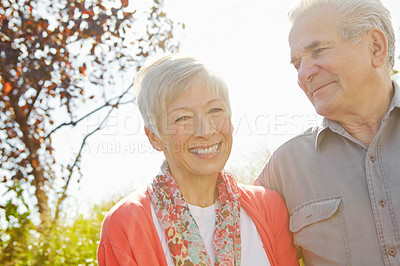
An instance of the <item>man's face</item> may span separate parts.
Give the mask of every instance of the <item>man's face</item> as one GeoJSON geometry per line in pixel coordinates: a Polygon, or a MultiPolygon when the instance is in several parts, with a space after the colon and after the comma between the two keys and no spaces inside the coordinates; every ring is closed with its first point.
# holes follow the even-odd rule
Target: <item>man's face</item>
{"type": "Polygon", "coordinates": [[[343,116],[348,116],[353,114],[360,108],[366,108],[369,101],[374,100],[374,88],[369,86],[374,68],[371,61],[371,51],[368,39],[368,34],[364,34],[360,42],[356,46],[344,40],[338,30],[336,24],[336,16],[334,10],[329,7],[323,7],[314,10],[297,19],[293,25],[289,35],[289,42],[291,50],[291,60],[298,72],[298,83],[316,109],[317,113],[330,119],[340,122],[343,116]]]}

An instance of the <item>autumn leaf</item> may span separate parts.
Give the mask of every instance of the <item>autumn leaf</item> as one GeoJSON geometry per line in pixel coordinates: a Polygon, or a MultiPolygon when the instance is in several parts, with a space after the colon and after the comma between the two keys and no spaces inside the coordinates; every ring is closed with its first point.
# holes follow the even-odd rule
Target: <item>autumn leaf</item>
{"type": "Polygon", "coordinates": [[[121,0],[122,5],[123,7],[127,7],[129,3],[129,0],[121,0]]]}
{"type": "Polygon", "coordinates": [[[79,72],[84,76],[86,76],[85,72],[86,70],[86,64],[85,63],[81,66],[83,67],[79,67],[79,72]]]}
{"type": "Polygon", "coordinates": [[[31,162],[33,167],[36,168],[39,164],[38,165],[38,160],[36,159],[32,159],[32,161],[31,162]]]}
{"type": "Polygon", "coordinates": [[[3,87],[3,91],[7,94],[12,90],[12,86],[10,82],[6,82],[3,87]]]}

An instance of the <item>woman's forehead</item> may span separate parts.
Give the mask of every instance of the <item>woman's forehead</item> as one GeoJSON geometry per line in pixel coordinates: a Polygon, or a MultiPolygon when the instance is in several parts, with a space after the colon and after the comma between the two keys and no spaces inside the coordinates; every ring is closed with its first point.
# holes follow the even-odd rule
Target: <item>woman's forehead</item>
{"type": "Polygon", "coordinates": [[[191,86],[186,89],[183,93],[174,100],[168,103],[166,107],[168,113],[169,112],[175,109],[184,108],[190,109],[191,106],[198,106],[207,105],[214,102],[219,101],[224,101],[224,100],[219,90],[207,88],[205,84],[201,84],[199,85],[191,86]]]}

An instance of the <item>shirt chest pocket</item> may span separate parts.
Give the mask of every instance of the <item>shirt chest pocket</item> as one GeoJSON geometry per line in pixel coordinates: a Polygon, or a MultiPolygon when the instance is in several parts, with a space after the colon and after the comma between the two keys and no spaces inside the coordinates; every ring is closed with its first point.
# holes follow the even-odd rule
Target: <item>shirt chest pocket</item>
{"type": "Polygon", "coordinates": [[[342,207],[342,198],[339,196],[334,196],[314,200],[302,204],[291,211],[290,218],[290,229],[294,234],[294,244],[300,248],[304,256],[303,261],[308,265],[348,265],[350,256],[347,239],[347,235],[344,220],[341,209],[342,207]],[[312,261],[307,261],[307,258],[312,258],[312,261]]]}

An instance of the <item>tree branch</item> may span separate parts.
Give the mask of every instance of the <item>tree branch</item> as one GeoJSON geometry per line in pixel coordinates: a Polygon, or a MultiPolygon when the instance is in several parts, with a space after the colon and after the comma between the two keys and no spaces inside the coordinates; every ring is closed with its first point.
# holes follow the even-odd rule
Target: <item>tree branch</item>
{"type": "MultiPolygon", "coordinates": [[[[69,172],[70,172],[68,176],[60,198],[59,198],[57,202],[55,216],[54,220],[56,221],[58,218],[59,213],[61,204],[66,198],[67,197],[67,193],[66,193],[73,174],[74,172],[74,168],[78,166],[76,165],[78,164],[81,157],[82,151],[86,142],[88,138],[96,132],[103,128],[103,126],[111,114],[114,109],[119,105],[128,104],[128,103],[132,103],[134,101],[121,102],[121,101],[123,97],[129,90],[133,85],[130,85],[126,91],[121,95],[118,97],[118,101],[115,104],[111,105],[102,106],[101,108],[108,106],[112,107],[111,108],[105,116],[97,128],[96,128],[85,136],[83,139],[79,150],[73,164],[68,168],[69,172]]],[[[81,121],[82,117],[80,120],[77,121],[81,121]]]]}
{"type": "Polygon", "coordinates": [[[39,88],[37,89],[37,93],[33,99],[31,104],[29,105],[27,114],[26,115],[27,118],[29,118],[30,114],[34,107],[35,103],[37,100],[40,94],[40,93],[42,90],[43,89],[39,88]]]}
{"type": "Polygon", "coordinates": [[[54,132],[65,126],[74,126],[85,119],[86,118],[103,109],[103,108],[111,106],[114,107],[120,104],[121,99],[126,95],[133,86],[133,84],[131,84],[121,95],[109,100],[101,106],[88,113],[82,117],[74,121],[66,122],[63,123],[59,125],[49,132],[45,137],[45,139],[46,139],[51,136],[54,132]],[[118,98],[117,103],[111,104],[109,103],[114,100],[118,98]]]}

